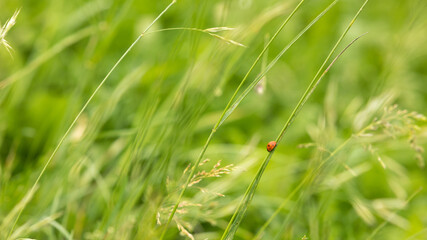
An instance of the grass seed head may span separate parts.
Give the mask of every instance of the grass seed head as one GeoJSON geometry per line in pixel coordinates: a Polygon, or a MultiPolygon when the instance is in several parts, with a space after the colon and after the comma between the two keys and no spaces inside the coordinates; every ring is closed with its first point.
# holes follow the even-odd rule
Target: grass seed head
{"type": "Polygon", "coordinates": [[[0,31],[0,45],[3,45],[12,57],[11,50],[13,50],[9,43],[5,38],[8,32],[16,23],[16,19],[20,11],[20,9],[19,9],[17,10],[16,10],[12,17],[8,20],[6,22],[1,28],[0,31]]]}

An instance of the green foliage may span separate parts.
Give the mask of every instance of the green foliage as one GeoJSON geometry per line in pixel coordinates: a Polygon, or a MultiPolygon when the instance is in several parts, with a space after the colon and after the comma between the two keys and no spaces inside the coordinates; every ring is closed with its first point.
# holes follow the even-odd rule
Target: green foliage
{"type": "Polygon", "coordinates": [[[2,1],[0,14],[0,239],[71,239],[159,239],[163,231],[165,239],[220,239],[248,187],[255,178],[259,182],[233,239],[427,239],[425,152],[427,137],[426,111],[427,107],[426,78],[427,53],[425,28],[427,4],[420,0],[383,2],[370,0],[344,39],[345,44],[363,33],[369,32],[335,62],[284,136],[261,175],[256,174],[268,153],[264,147],[279,134],[295,106],[331,49],[364,1],[339,1],[314,25],[299,37],[301,30],[333,1],[305,1],[296,14],[291,14],[300,1],[231,1],[177,1],[157,20],[170,1],[46,1],[2,1]],[[113,67],[133,42],[137,42],[117,66],[113,67]],[[273,35],[290,15],[290,20],[279,34],[273,35]],[[138,38],[153,23],[149,31],[138,38]]]}

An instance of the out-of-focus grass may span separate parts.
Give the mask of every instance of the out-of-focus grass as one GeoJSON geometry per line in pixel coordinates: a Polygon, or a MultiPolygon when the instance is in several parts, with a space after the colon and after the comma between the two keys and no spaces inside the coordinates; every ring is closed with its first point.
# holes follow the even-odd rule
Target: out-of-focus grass
{"type": "MultiPolygon", "coordinates": [[[[79,120],[38,185],[37,191],[17,223],[13,236],[41,239],[157,239],[164,223],[188,173],[183,173],[189,163],[194,163],[209,133],[243,76],[264,46],[266,35],[271,35],[298,2],[268,1],[178,1],[153,27],[152,31],[179,27],[206,29],[214,27],[234,27],[232,31],[217,32],[220,36],[245,44],[246,49],[205,34],[191,31],[167,31],[145,35],[114,72],[79,120]]],[[[237,233],[236,239],[251,239],[266,222],[271,220],[261,235],[266,239],[300,239],[305,235],[311,239],[421,239],[427,238],[426,191],[427,180],[421,148],[426,146],[427,129],[423,117],[405,116],[414,110],[425,115],[427,106],[426,83],[427,50],[425,29],[427,4],[421,0],[386,2],[370,1],[345,40],[349,41],[364,32],[370,32],[338,61],[308,102],[271,160],[237,233]],[[362,129],[376,123],[378,127],[358,135],[362,129]]],[[[6,35],[13,57],[2,47],[0,53],[0,237],[5,238],[13,223],[17,207],[34,182],[61,137],[92,92],[128,46],[167,5],[170,1],[2,1],[0,11],[2,25],[17,9],[21,9],[15,24],[6,35]],[[80,35],[68,44],[63,41],[80,35]]],[[[266,154],[265,146],[277,133],[335,41],[363,1],[341,1],[300,39],[267,75],[264,94],[251,93],[217,132],[205,154],[211,161],[199,167],[206,172],[233,164],[231,174],[220,174],[220,178],[206,178],[189,188],[166,237],[170,239],[180,238],[176,225],[198,239],[216,239],[220,237],[237,205],[266,154]],[[213,167],[221,159],[221,166],[213,167]]],[[[268,51],[268,63],[320,11],[332,1],[307,1],[268,51]]],[[[249,78],[254,79],[261,70],[261,63],[249,78]]]]}

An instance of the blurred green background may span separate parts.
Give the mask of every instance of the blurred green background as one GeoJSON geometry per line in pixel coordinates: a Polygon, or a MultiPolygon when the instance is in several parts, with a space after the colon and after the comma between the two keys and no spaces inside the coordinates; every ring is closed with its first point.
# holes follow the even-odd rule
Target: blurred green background
{"type": "MultiPolygon", "coordinates": [[[[157,239],[188,172],[183,173],[189,163],[194,163],[213,127],[236,88],[266,43],[299,1],[253,0],[194,1],[178,0],[135,46],[108,79],[81,116],[39,182],[37,191],[20,216],[10,238],[53,239],[157,239]],[[204,29],[219,27],[235,28],[215,34],[246,45],[242,47],[201,32],[182,30],[155,32],[160,29],[181,27],[204,29]]],[[[340,46],[339,51],[354,38],[366,32],[335,64],[311,97],[277,148],[235,239],[252,239],[282,203],[286,202],[262,233],[264,239],[337,239],[427,239],[427,177],[424,163],[427,129],[425,118],[410,112],[427,113],[427,2],[422,0],[402,1],[370,1],[340,46]]],[[[10,53],[0,45],[0,239],[5,239],[13,225],[22,202],[57,144],[91,94],[127,48],[170,2],[165,0],[157,1],[66,0],[12,1],[0,0],[0,20],[2,25],[20,8],[15,24],[5,37],[14,50],[10,53]]],[[[232,173],[205,179],[185,192],[185,199],[167,233],[166,239],[218,239],[266,154],[265,145],[278,135],[289,115],[332,47],[364,1],[341,0],[289,50],[266,76],[260,86],[262,93],[253,90],[214,136],[205,156],[209,160],[199,170],[211,171],[219,160],[232,173]]],[[[262,62],[269,63],[290,40],[332,1],[306,1],[268,50],[262,62]]],[[[263,70],[263,64],[258,64],[244,88],[263,70]]]]}

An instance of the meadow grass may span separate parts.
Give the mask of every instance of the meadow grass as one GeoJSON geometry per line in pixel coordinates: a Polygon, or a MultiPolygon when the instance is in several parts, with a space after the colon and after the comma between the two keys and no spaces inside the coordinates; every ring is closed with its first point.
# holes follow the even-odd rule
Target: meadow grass
{"type": "Polygon", "coordinates": [[[427,21],[423,14],[427,6],[421,1],[383,4],[370,1],[356,22],[361,10],[367,2],[323,1],[171,1],[102,1],[83,2],[56,1],[6,2],[0,11],[1,30],[0,71],[0,239],[199,239],[310,239],[425,239],[427,226],[424,160],[427,133],[425,113],[426,101],[425,86],[426,36],[420,31],[427,21]],[[341,41],[348,42],[365,32],[370,33],[341,57],[344,50],[325,68],[341,41]],[[264,147],[279,131],[278,147],[269,154],[264,147]],[[280,142],[286,132],[286,145],[280,142]],[[305,79],[313,79],[308,88],[305,79]]]}

